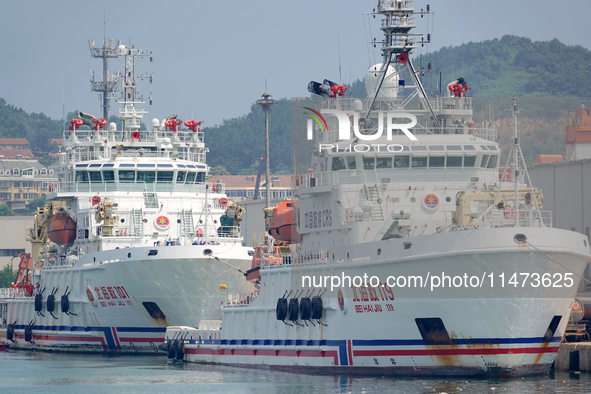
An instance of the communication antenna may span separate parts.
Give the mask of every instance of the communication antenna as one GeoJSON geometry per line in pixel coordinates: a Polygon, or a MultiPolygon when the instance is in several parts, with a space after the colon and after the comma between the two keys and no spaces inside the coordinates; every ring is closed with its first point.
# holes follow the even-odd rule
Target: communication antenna
{"type": "MultiPolygon", "coordinates": [[[[101,58],[103,62],[102,81],[94,81],[94,72],[90,70],[91,90],[92,91],[101,93],[103,118],[108,121],[109,111],[110,105],[109,100],[116,97],[112,96],[117,90],[117,80],[109,73],[108,66],[108,58],[116,58],[119,56],[117,49],[120,44],[120,40],[117,40],[117,44],[115,46],[115,40],[109,40],[108,44],[105,36],[104,35],[102,47],[96,47],[94,38],[89,40],[89,49],[93,58],[101,58]]],[[[106,20],[105,22],[105,32],[106,30],[106,20]]]]}

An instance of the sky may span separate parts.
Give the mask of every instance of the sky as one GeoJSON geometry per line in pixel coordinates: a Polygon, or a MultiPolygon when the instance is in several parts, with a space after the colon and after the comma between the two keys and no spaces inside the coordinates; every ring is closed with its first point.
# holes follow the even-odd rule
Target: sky
{"type": "MultiPolygon", "coordinates": [[[[247,114],[252,104],[267,90],[275,99],[308,96],[307,85],[310,80],[330,79],[336,82],[348,83],[364,76],[368,68],[381,60],[379,50],[366,43],[373,38],[381,39],[379,16],[375,19],[364,13],[371,12],[377,2],[370,0],[301,0],[289,2],[277,0],[221,1],[186,0],[93,0],[0,0],[0,94],[8,103],[31,113],[42,113],[54,119],[61,119],[64,112],[78,110],[100,116],[102,112],[98,95],[90,90],[89,69],[95,70],[97,80],[101,78],[102,60],[91,58],[87,42],[91,37],[100,45],[104,36],[153,52],[154,61],[136,61],[136,74],[154,73],[153,84],[139,82],[140,93],[148,97],[152,91],[153,105],[142,106],[149,112],[144,118],[144,123],[155,117],[161,119],[176,113],[184,120],[193,119],[205,121],[205,126],[214,126],[227,119],[247,114]]],[[[510,34],[527,37],[535,41],[558,39],[565,44],[591,47],[588,37],[589,2],[585,0],[434,0],[428,1],[414,0],[415,9],[430,7],[434,14],[419,20],[419,32],[431,34],[431,42],[410,57],[445,47],[497,38],[510,34]]],[[[115,72],[123,68],[120,59],[110,61],[109,69],[115,72]]],[[[111,115],[119,105],[111,101],[111,115]]]]}

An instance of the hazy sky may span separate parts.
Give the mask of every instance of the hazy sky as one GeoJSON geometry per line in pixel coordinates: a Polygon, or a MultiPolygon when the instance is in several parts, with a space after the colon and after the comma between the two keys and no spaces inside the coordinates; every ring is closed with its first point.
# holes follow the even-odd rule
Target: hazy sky
{"type": "MultiPolygon", "coordinates": [[[[147,97],[152,89],[153,105],[144,107],[149,111],[143,122],[177,113],[181,119],[205,120],[207,126],[218,124],[224,119],[244,115],[264,91],[266,77],[269,91],[275,98],[307,96],[307,82],[326,78],[345,83],[363,77],[368,67],[380,59],[378,50],[365,44],[372,37],[381,38],[378,19],[362,15],[375,7],[375,0],[301,0],[288,2],[279,0],[222,1],[182,0],[157,1],[99,0],[0,0],[0,97],[28,112],[42,112],[55,119],[61,118],[63,111],[81,110],[99,116],[101,112],[98,94],[90,91],[89,68],[94,69],[99,80],[103,62],[90,56],[87,39],[93,38],[101,44],[106,13],[106,36],[154,52],[154,62],[144,61],[136,63],[136,73],[155,71],[153,84],[139,83],[140,92],[147,97]],[[341,77],[339,73],[339,46],[340,50],[341,77]]],[[[588,29],[591,2],[584,0],[415,0],[415,9],[425,8],[428,2],[435,15],[419,20],[421,32],[432,34],[432,45],[421,49],[423,53],[447,46],[502,37],[505,33],[524,36],[536,41],[558,38],[564,44],[590,47],[588,29]]],[[[113,72],[121,69],[119,60],[112,60],[109,67],[113,72]]],[[[111,101],[111,114],[119,105],[111,101]]]]}

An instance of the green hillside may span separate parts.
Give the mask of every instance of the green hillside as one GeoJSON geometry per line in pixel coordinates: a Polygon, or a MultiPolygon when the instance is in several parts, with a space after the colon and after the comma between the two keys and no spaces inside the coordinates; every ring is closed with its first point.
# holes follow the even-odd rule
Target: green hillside
{"type": "MultiPolygon", "coordinates": [[[[416,60],[422,64],[432,63],[433,71],[442,73],[442,86],[444,90],[448,83],[459,77],[463,77],[472,89],[470,95],[478,97],[542,96],[569,97],[590,97],[591,77],[591,52],[581,46],[570,46],[562,43],[556,39],[549,41],[533,41],[528,38],[506,35],[499,39],[489,40],[481,42],[471,42],[455,47],[446,47],[416,60]]],[[[435,93],[438,86],[437,79],[426,75],[423,82],[431,93],[435,93]]]]}

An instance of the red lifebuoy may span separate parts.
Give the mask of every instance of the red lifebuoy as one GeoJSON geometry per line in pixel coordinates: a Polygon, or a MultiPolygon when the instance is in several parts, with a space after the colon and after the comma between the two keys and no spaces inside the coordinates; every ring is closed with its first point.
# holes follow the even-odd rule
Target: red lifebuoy
{"type": "Polygon", "coordinates": [[[219,203],[222,207],[226,207],[228,203],[228,199],[225,197],[223,197],[219,199],[219,203]]]}
{"type": "Polygon", "coordinates": [[[400,53],[398,57],[398,61],[402,64],[406,64],[409,60],[409,58],[408,54],[404,53],[400,53]]]}
{"type": "Polygon", "coordinates": [[[92,204],[92,206],[94,206],[100,203],[101,201],[101,200],[100,196],[93,196],[91,200],[92,204]]]}
{"type": "Polygon", "coordinates": [[[138,131],[134,131],[136,132],[133,132],[131,136],[132,136],[132,139],[137,140],[141,139],[140,138],[140,133],[138,131]]]}
{"type": "Polygon", "coordinates": [[[199,237],[203,236],[204,232],[203,233],[203,229],[199,228],[196,233],[199,237]]]}

